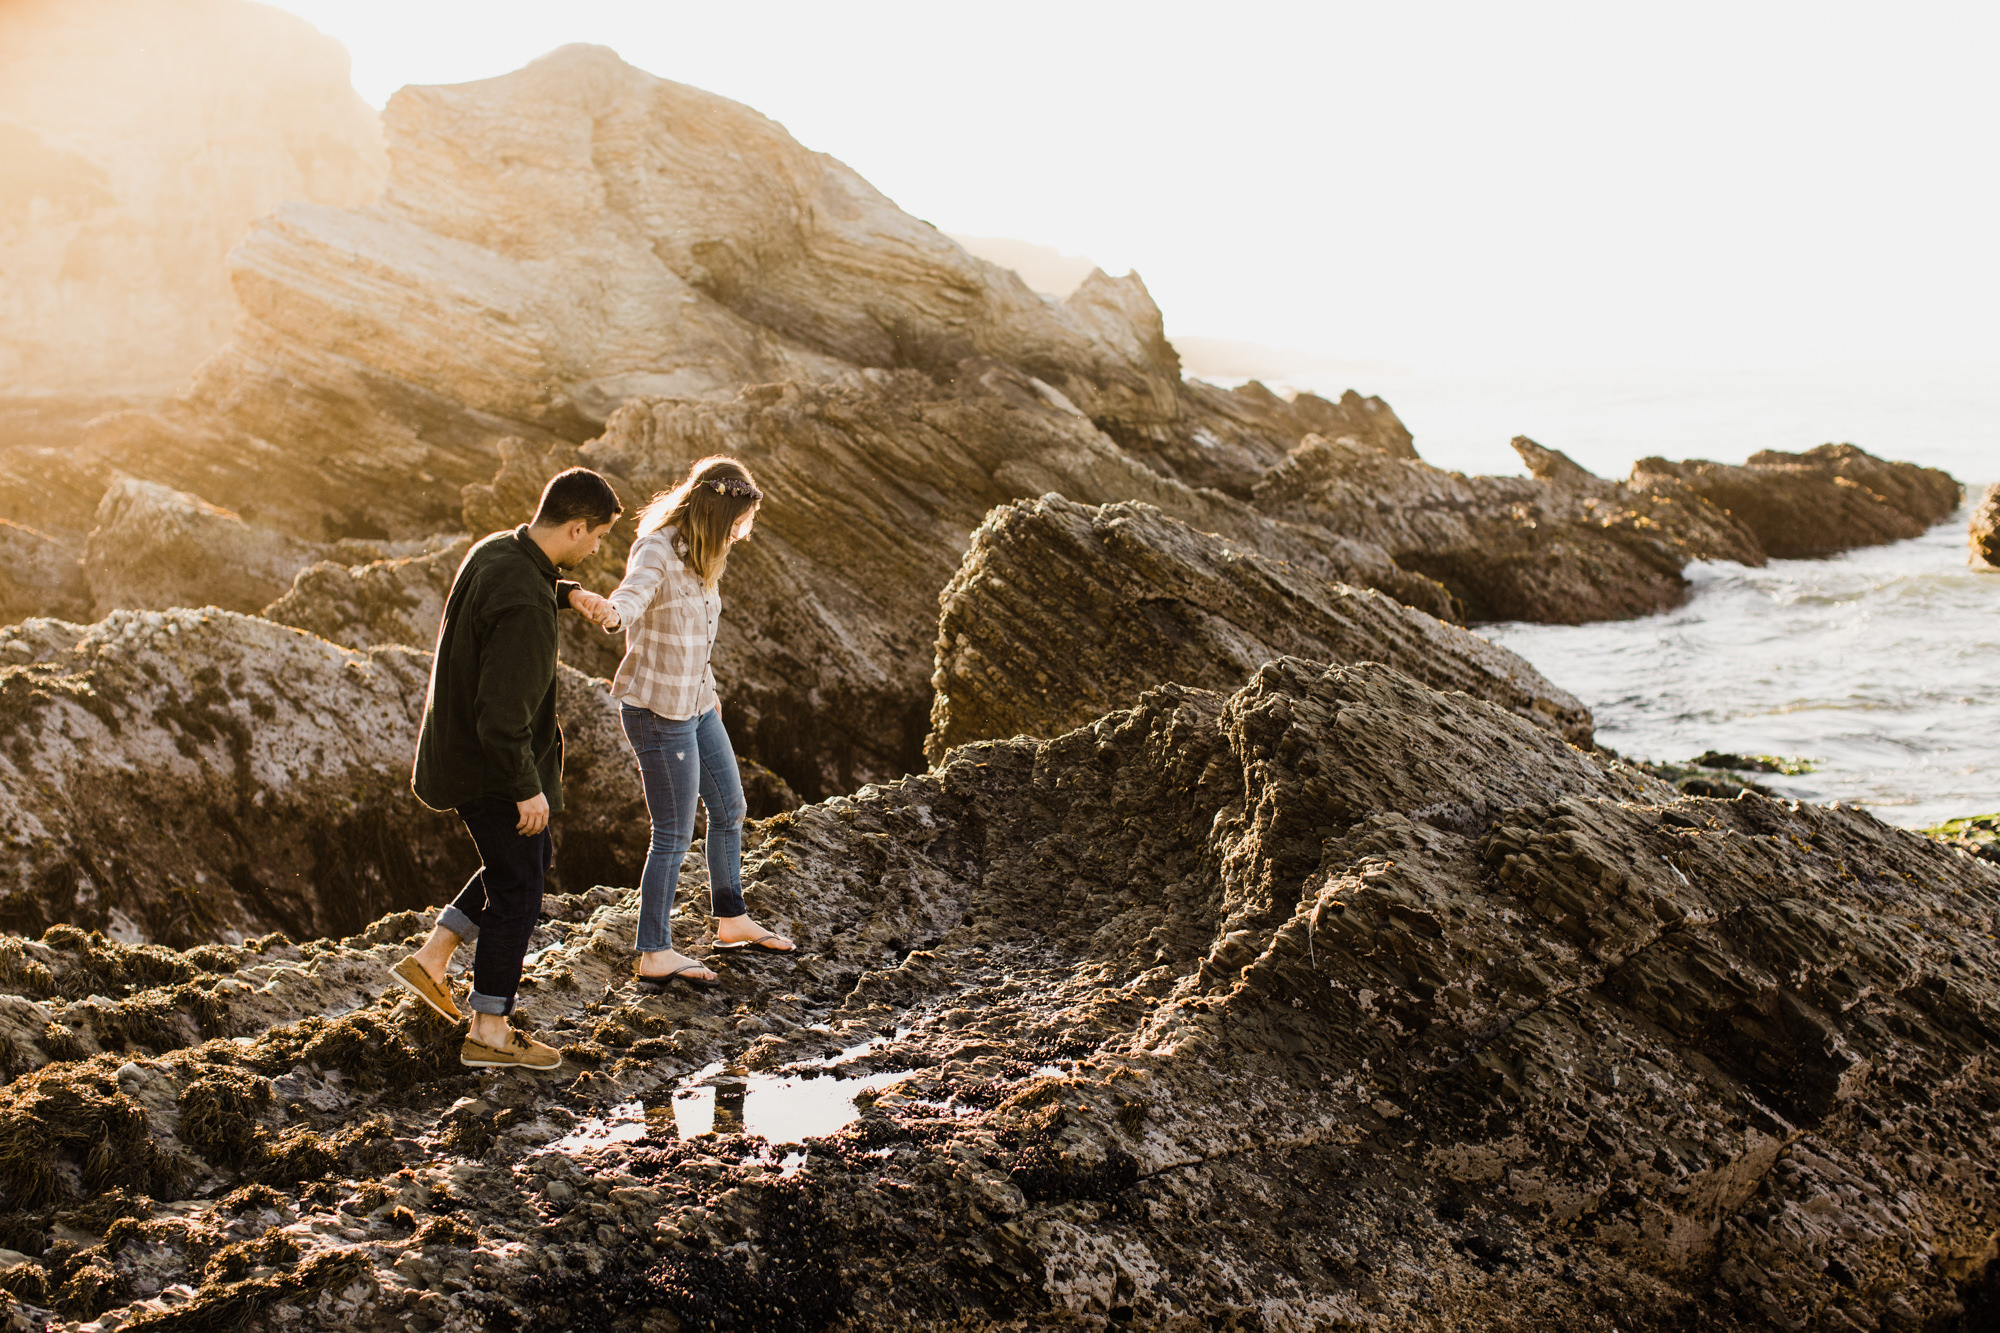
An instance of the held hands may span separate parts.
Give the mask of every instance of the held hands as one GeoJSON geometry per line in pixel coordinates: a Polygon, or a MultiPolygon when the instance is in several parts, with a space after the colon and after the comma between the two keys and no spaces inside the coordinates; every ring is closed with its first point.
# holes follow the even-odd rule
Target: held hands
{"type": "Polygon", "coordinates": [[[613,604],[605,597],[580,589],[571,594],[570,605],[587,619],[609,632],[620,627],[620,618],[613,604]]]}
{"type": "Polygon", "coordinates": [[[548,801],[545,794],[539,793],[530,799],[517,802],[519,817],[517,832],[522,836],[533,836],[543,831],[548,825],[550,814],[548,801]]]}

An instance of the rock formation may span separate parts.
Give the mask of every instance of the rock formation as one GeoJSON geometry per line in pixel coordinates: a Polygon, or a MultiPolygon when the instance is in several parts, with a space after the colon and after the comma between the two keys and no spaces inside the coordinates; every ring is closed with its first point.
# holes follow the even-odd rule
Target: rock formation
{"type": "MultiPolygon", "coordinates": [[[[452,581],[473,541],[468,537],[455,537],[429,553],[348,565],[330,559],[299,571],[291,588],[260,612],[266,619],[307,631],[347,648],[364,649],[380,645],[401,645],[423,649],[435,645],[452,581]]],[[[575,664],[575,654],[564,652],[563,661],[575,664]]],[[[587,674],[602,675],[603,671],[585,669],[587,674]]]]}
{"type": "MultiPolygon", "coordinates": [[[[253,228],[230,261],[245,318],[235,339],[174,405],[115,418],[93,433],[93,450],[127,470],[186,488],[257,520],[308,537],[416,537],[451,527],[460,487],[491,475],[495,437],[582,443],[623,400],[638,394],[727,397],[749,382],[825,378],[856,367],[918,366],[947,376],[966,357],[993,357],[1041,377],[1136,448],[1168,448],[1194,428],[1179,425],[1178,367],[1138,279],[1093,278],[1058,305],[899,210],[836,160],[807,151],[749,108],[633,70],[602,48],[570,47],[500,80],[399,92],[384,117],[395,169],[380,205],[362,210],[290,204],[253,228]]],[[[1265,464],[1289,442],[1267,441],[1248,462],[1265,464]]]]}
{"type": "Polygon", "coordinates": [[[452,1063],[457,1032],[380,987],[380,973],[426,925],[406,912],[339,943],[134,950],[62,929],[0,955],[16,996],[0,1004],[19,1075],[0,1097],[0,1226],[21,1257],[0,1278],[19,1305],[192,1328],[239,1319],[374,1331],[425,1326],[911,1328],[1458,1327],[1537,1332],[1973,1327],[1989,1316],[2000,1194],[1989,1174],[2000,869],[1847,808],[1687,798],[1481,700],[1433,691],[1379,665],[1327,669],[1283,658],[1231,696],[1170,686],[1059,739],[963,746],[932,771],[764,825],[746,872],[752,906],[808,945],[797,959],[720,958],[717,991],[638,998],[623,979],[633,900],[615,889],[553,898],[539,931],[523,1020],[566,1050],[561,1076],[473,1075],[452,1063]],[[853,1120],[824,1134],[758,1134],[758,1097],[868,1074],[853,1120]]]}
{"type": "Polygon", "coordinates": [[[1748,529],[1674,479],[1637,478],[1625,486],[1599,480],[1563,456],[1520,437],[1513,443],[1535,475],[1527,478],[1466,477],[1350,440],[1309,436],[1257,485],[1257,506],[1299,524],[1316,524],[1378,547],[1402,566],[1435,577],[1454,593],[1471,619],[1576,623],[1651,613],[1680,604],[1687,588],[1680,571],[1690,559],[1730,559],[1761,565],[1762,555],[1748,529]]]}
{"type": "Polygon", "coordinates": [[[1093,508],[1050,497],[996,508],[973,534],[971,549],[943,594],[932,683],[935,692],[925,753],[934,762],[960,743],[1016,735],[1047,736],[1074,729],[1164,683],[1231,690],[1273,657],[1294,656],[1329,662],[1379,661],[1440,690],[1461,690],[1498,704],[1582,747],[1592,744],[1590,711],[1512,652],[1374,592],[1325,581],[1186,526],[1143,504],[1123,503],[1093,508]]]}
{"type": "Polygon", "coordinates": [[[1753,533],[1765,554],[1773,558],[1820,557],[1854,547],[1912,538],[1950,516],[1959,506],[1962,487],[1942,470],[1880,460],[1850,444],[1827,444],[1800,454],[1761,450],[1741,466],[1698,461],[1675,464],[1654,457],[1635,464],[1633,478],[1671,477],[1684,481],[1690,490],[1728,511],[1753,533]]]}
{"type": "Polygon", "coordinates": [[[2000,569],[2000,482],[1987,488],[1969,523],[1968,533],[1974,564],[1993,569],[2000,569]]]}
{"type": "Polygon", "coordinates": [[[30,527],[0,519],[0,625],[39,615],[85,617],[91,601],[82,565],[64,544],[30,527]]]}
{"type": "Polygon", "coordinates": [[[140,0],[16,0],[0,10],[0,273],[0,380],[12,394],[170,392],[228,337],[237,314],[223,260],[253,221],[287,199],[351,208],[374,198],[386,172],[375,114],[349,86],[347,53],[295,16],[243,0],[195,0],[164,6],[140,0]]]}
{"type": "MultiPolygon", "coordinates": [[[[1376,588],[1433,613],[1450,615],[1450,598],[1435,583],[1404,571],[1377,549],[1321,530],[1272,520],[1244,502],[1160,476],[1044,384],[997,363],[966,364],[949,388],[916,371],[863,371],[831,385],[760,385],[723,404],[694,399],[638,400],[615,414],[603,437],[577,450],[557,450],[506,484],[516,496],[531,495],[556,469],[580,461],[611,474],[638,496],[674,485],[694,458],[726,449],[747,461],[767,494],[752,540],[736,550],[722,585],[725,608],[715,659],[728,724],[738,747],[773,768],[809,800],[918,769],[931,706],[930,678],[938,591],[954,576],[970,533],[991,506],[1052,491],[1085,504],[1137,500],[1250,551],[1291,563],[1300,576],[1376,588]]],[[[602,578],[615,579],[623,553],[612,545],[602,578]]]]}
{"type": "MultiPolygon", "coordinates": [[[[219,611],[120,612],[90,627],[37,619],[5,631],[0,649],[0,799],[11,855],[0,890],[0,926],[34,933],[58,921],[132,937],[185,943],[280,930],[297,939],[355,931],[386,911],[444,902],[478,861],[453,817],[428,813],[407,790],[428,671],[428,654],[399,647],[357,653],[263,620],[219,611]]],[[[568,811],[558,818],[559,874],[571,882],[633,881],[648,837],[643,801],[616,711],[599,685],[567,670],[562,677],[568,811]]]]}
{"type": "Polygon", "coordinates": [[[160,609],[183,606],[212,606],[240,612],[255,612],[287,589],[302,566],[314,562],[318,549],[277,531],[249,526],[239,515],[159,484],[121,478],[104,493],[86,549],[84,567],[98,617],[120,609],[160,609]]]}

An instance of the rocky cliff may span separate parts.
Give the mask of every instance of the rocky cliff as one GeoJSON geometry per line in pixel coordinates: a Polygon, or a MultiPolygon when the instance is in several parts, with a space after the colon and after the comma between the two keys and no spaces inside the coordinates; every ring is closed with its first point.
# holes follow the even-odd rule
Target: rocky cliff
{"type": "Polygon", "coordinates": [[[958,744],[1019,734],[1047,736],[1073,729],[1163,683],[1231,690],[1273,657],[1295,656],[1336,663],[1381,662],[1440,690],[1460,690],[1498,704],[1584,748],[1592,744],[1590,711],[1515,655],[1478,636],[1374,592],[1331,582],[1175,521],[1149,506],[1130,502],[1093,508],[1052,497],[995,508],[975,532],[967,555],[942,595],[932,684],[934,696],[925,753],[934,762],[958,744]]]}
{"type": "Polygon", "coordinates": [[[1281,658],[1231,695],[1168,686],[1063,737],[964,746],[927,774],[805,809],[759,828],[746,876],[752,906],[806,944],[797,959],[721,958],[718,990],[640,998],[622,978],[634,908],[616,889],[556,898],[539,930],[524,1020],[566,1049],[560,1076],[474,1075],[451,1063],[457,1033],[380,990],[380,972],[426,925],[404,913],[338,943],[133,950],[62,929],[5,954],[16,996],[0,1003],[19,1075],[0,1097],[0,1227],[22,1257],[0,1275],[21,1319],[52,1305],[77,1320],[117,1310],[130,1327],[500,1325],[517,1329],[1210,1327],[1555,1330],[1977,1329],[1988,1317],[2000,1192],[1983,1166],[1999,1090],[1987,1057],[2000,1032],[1994,867],[1850,809],[1687,798],[1491,705],[1370,665],[1332,669],[1281,658]],[[787,1102],[835,1108],[816,1128],[779,1129],[787,1102]]]}
{"type": "Polygon", "coordinates": [[[224,259],[253,221],[289,199],[350,208],[373,200],[386,173],[375,115],[349,86],[347,53],[295,16],[244,0],[183,0],[167,6],[138,0],[15,0],[0,9],[0,272],[0,382],[9,394],[122,394],[172,391],[228,338],[237,314],[224,259]]]}

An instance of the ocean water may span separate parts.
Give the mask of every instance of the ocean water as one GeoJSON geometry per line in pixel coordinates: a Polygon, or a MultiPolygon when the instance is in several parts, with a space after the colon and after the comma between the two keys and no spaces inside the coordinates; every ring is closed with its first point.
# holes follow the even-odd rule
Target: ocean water
{"type": "Polygon", "coordinates": [[[1776,560],[1760,570],[1720,563],[1693,565],[1691,599],[1677,610],[1637,620],[1577,626],[1506,624],[1481,628],[1593,707],[1601,743],[1635,758],[1682,762],[1708,749],[1808,759],[1817,769],[1801,776],[1758,775],[1756,780],[1788,796],[1864,803],[1887,822],[1914,827],[2000,808],[2000,573],[1970,569],[1965,531],[1971,503],[2000,473],[2000,366],[1791,367],[1766,371],[1555,371],[1448,375],[1388,370],[1309,377],[1296,387],[1381,393],[1412,428],[1420,454],[1437,465],[1467,472],[1520,472],[1507,440],[1519,432],[1565,452],[1601,475],[1620,477],[1642,455],[1740,461],[1759,448],[1801,450],[1826,441],[1850,441],[1880,455],[1944,468],[1968,486],[1968,506],[1921,538],[1823,560],[1776,560]]]}

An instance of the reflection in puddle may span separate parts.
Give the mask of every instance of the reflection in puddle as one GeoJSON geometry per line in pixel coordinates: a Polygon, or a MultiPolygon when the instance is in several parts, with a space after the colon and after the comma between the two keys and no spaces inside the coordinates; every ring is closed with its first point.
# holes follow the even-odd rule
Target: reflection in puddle
{"type": "Polygon", "coordinates": [[[761,1136],[774,1143],[789,1143],[832,1134],[856,1118],[855,1096],[863,1090],[879,1090],[909,1077],[912,1071],[878,1073],[854,1079],[758,1074],[724,1076],[707,1085],[683,1088],[672,1095],[671,1105],[678,1132],[683,1139],[710,1132],[761,1136]]]}
{"type": "MultiPolygon", "coordinates": [[[[649,1108],[637,1100],[616,1104],[603,1114],[583,1120],[573,1132],[548,1144],[551,1151],[574,1153],[664,1133],[670,1125],[683,1140],[707,1133],[760,1136],[777,1145],[835,1133],[858,1116],[855,1099],[863,1090],[880,1090],[908,1078],[913,1071],[882,1072],[856,1077],[747,1073],[710,1063],[681,1079],[666,1099],[649,1108]]],[[[798,1062],[796,1070],[827,1070],[848,1063],[908,1034],[906,1027],[893,1036],[878,1036],[830,1056],[798,1062]]],[[[785,1175],[794,1174],[805,1161],[804,1153],[791,1153],[778,1164],[785,1175]]]]}

